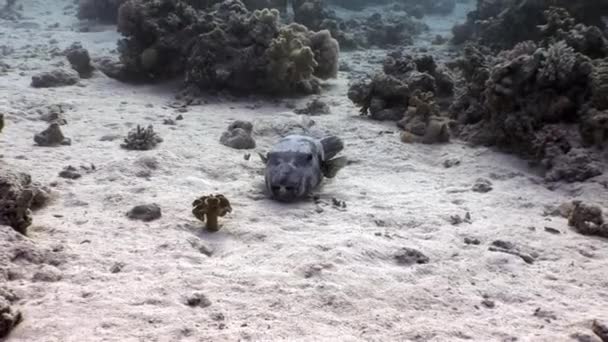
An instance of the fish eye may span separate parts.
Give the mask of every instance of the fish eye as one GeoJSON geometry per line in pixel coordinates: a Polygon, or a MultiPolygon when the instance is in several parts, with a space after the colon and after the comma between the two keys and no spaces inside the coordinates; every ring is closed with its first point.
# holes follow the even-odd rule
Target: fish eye
{"type": "Polygon", "coordinates": [[[306,156],[306,160],[309,161],[309,162],[313,160],[313,155],[311,154],[307,154],[306,156]]]}

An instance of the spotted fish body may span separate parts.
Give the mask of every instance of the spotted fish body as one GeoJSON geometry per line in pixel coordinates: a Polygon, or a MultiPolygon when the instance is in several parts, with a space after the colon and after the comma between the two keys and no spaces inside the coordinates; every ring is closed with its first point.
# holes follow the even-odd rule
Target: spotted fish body
{"type": "Polygon", "coordinates": [[[279,201],[288,202],[305,198],[320,185],[324,177],[331,178],[335,176],[338,170],[346,164],[345,157],[330,159],[343,149],[343,143],[339,138],[331,136],[320,140],[311,137],[298,135],[291,135],[281,139],[263,159],[266,164],[265,175],[266,188],[271,197],[279,201]]]}

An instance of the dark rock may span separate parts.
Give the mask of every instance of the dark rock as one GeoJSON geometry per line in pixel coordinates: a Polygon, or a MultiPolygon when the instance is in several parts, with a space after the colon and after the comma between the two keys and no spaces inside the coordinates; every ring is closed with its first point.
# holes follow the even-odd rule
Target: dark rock
{"type": "Polygon", "coordinates": [[[236,149],[252,149],[256,147],[256,143],[252,136],[253,125],[249,122],[243,121],[234,121],[228,128],[226,132],[224,132],[220,138],[220,143],[226,146],[236,149]]]}
{"type": "Polygon", "coordinates": [[[495,308],[495,302],[491,300],[487,299],[485,299],[480,303],[485,307],[491,309],[495,308]]]}
{"type": "Polygon", "coordinates": [[[573,227],[581,234],[586,235],[594,235],[608,238],[608,225],[605,221],[601,207],[583,204],[581,201],[573,201],[574,207],[570,215],[568,223],[573,227]]]}
{"type": "Polygon", "coordinates": [[[59,123],[52,123],[47,129],[39,133],[34,136],[34,140],[37,145],[47,147],[51,147],[63,145],[71,145],[71,140],[65,137],[61,131],[59,123]]]}
{"type": "Polygon", "coordinates": [[[210,301],[204,294],[200,293],[194,293],[186,299],[186,305],[190,306],[191,307],[197,307],[204,308],[208,307],[212,304],[210,301]]]}
{"type": "Polygon", "coordinates": [[[0,338],[6,337],[22,320],[22,313],[12,308],[9,302],[5,298],[0,296],[0,338]]]}
{"type": "Polygon", "coordinates": [[[394,256],[398,264],[407,266],[415,264],[425,264],[430,261],[429,257],[428,257],[418,250],[405,247],[399,250],[394,256]]]}
{"type": "Polygon", "coordinates": [[[472,238],[466,237],[464,240],[465,244],[470,245],[480,245],[480,240],[476,238],[472,238]]]}
{"type": "Polygon", "coordinates": [[[486,193],[492,191],[493,189],[491,181],[488,180],[483,178],[478,178],[472,188],[472,191],[480,193],[486,193]]]}
{"type": "Polygon", "coordinates": [[[608,325],[605,324],[597,320],[594,320],[592,327],[593,332],[603,341],[601,342],[608,342],[608,325]]]}
{"type": "Polygon", "coordinates": [[[158,219],[162,216],[161,212],[161,208],[156,204],[147,204],[141,205],[136,206],[129,211],[127,215],[130,219],[139,220],[146,222],[152,221],[158,219]]]}
{"type": "Polygon", "coordinates": [[[529,264],[533,264],[536,258],[534,255],[523,252],[513,243],[511,242],[500,240],[495,240],[489,248],[490,251],[496,252],[500,252],[517,256],[521,258],[525,262],[529,264]]]}
{"type": "Polygon", "coordinates": [[[127,265],[125,263],[121,262],[117,262],[110,268],[110,272],[114,274],[119,273],[123,270],[122,269],[127,265]]]}
{"type": "Polygon", "coordinates": [[[55,87],[68,86],[76,84],[79,80],[79,74],[72,70],[60,69],[56,69],[51,71],[45,72],[32,76],[31,86],[35,88],[46,88],[55,87]]]}
{"type": "Polygon", "coordinates": [[[81,78],[91,78],[94,68],[91,64],[91,60],[88,51],[82,47],[80,43],[76,42],[71,45],[66,51],[66,56],[72,67],[78,73],[81,78]]]}
{"type": "Polygon", "coordinates": [[[451,159],[447,159],[443,162],[443,166],[446,168],[451,168],[457,166],[458,166],[462,163],[461,162],[459,159],[455,158],[449,158],[451,159]]]}
{"type": "Polygon", "coordinates": [[[59,173],[59,177],[65,178],[68,179],[73,179],[71,180],[77,179],[82,177],[80,173],[77,172],[77,169],[71,166],[67,166],[59,173]]]}

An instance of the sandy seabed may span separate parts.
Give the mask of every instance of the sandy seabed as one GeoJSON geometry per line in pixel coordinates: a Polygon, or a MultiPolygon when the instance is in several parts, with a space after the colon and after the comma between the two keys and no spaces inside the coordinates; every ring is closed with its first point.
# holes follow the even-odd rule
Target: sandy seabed
{"type": "MultiPolygon", "coordinates": [[[[15,50],[2,59],[13,68],[0,78],[0,108],[8,122],[0,138],[2,162],[31,174],[35,181],[52,185],[54,197],[50,205],[35,214],[29,237],[42,248],[60,248],[68,260],[54,269],[60,276],[33,282],[28,274],[7,284],[22,298],[17,304],[25,318],[6,341],[235,341],[239,340],[342,341],[570,341],[576,334],[592,336],[590,328],[593,319],[608,319],[608,248],[605,239],[581,236],[569,228],[566,219],[546,214],[551,208],[576,198],[605,207],[608,203],[603,176],[586,183],[546,185],[540,175],[522,160],[484,148],[473,148],[457,141],[447,145],[407,145],[400,142],[395,124],[366,121],[346,97],[348,75],[342,71],[338,79],[330,82],[321,98],[331,106],[332,114],[313,117],[315,134],[336,134],[345,141],[345,154],[353,163],[318,191],[319,200],[286,205],[273,202],[264,196],[262,166],[255,153],[266,151],[289,128],[300,122],[305,127],[308,118],[294,115],[290,105],[303,106],[309,98],[272,102],[262,99],[207,98],[201,104],[175,108],[176,85],[135,86],[122,84],[97,72],[93,78],[69,87],[41,89],[30,88],[31,75],[68,61],[55,53],[79,40],[93,56],[108,55],[119,39],[114,27],[100,27],[96,32],[77,32],[72,1],[23,0],[25,20],[1,23],[0,43],[15,50]],[[208,234],[190,212],[193,199],[208,193],[221,193],[231,200],[234,212],[222,220],[220,232],[208,234]],[[68,124],[62,127],[72,146],[34,147],[33,136],[49,125],[40,118],[52,104],[63,107],[68,124]],[[219,136],[234,119],[254,122],[255,151],[237,151],[219,144],[219,136]],[[122,136],[137,125],[152,125],[164,140],[155,150],[139,152],[121,149],[122,136]],[[162,209],[162,218],[148,223],[129,220],[125,214],[134,204],[157,203],[162,209]],[[510,242],[535,261],[527,263],[519,256],[488,250],[496,240],[510,242]],[[403,265],[397,257],[405,247],[418,250],[430,259],[425,264],[403,265]],[[96,167],[75,181],[57,177],[66,165],[96,167]],[[493,189],[485,194],[470,190],[480,177],[490,181],[493,189]],[[197,293],[209,299],[196,307],[185,304],[197,293]],[[453,217],[469,213],[472,220],[455,225],[453,217]],[[173,126],[161,124],[181,114],[185,118],[173,126]],[[461,165],[445,168],[445,160],[459,160],[461,165]],[[546,227],[558,230],[560,234],[547,232],[546,227]],[[333,205],[334,199],[347,207],[333,205]]],[[[442,33],[464,14],[460,10],[454,18],[427,18],[434,32],[442,33]]],[[[374,52],[355,52],[341,56],[354,69],[367,67],[363,61],[374,52]]]]}

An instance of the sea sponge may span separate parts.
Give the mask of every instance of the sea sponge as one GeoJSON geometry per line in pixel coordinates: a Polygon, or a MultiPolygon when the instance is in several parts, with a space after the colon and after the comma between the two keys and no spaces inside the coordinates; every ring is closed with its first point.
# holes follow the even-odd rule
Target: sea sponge
{"type": "Polygon", "coordinates": [[[230,203],[222,194],[218,194],[216,195],[202,196],[192,203],[193,208],[192,211],[193,215],[198,219],[204,223],[206,219],[206,228],[211,231],[219,231],[218,217],[222,217],[231,212],[232,210],[230,203]]]}
{"type": "Polygon", "coordinates": [[[125,139],[123,144],[120,144],[122,148],[130,150],[149,150],[154,148],[157,144],[162,142],[163,140],[153,129],[153,125],[150,125],[145,129],[138,125],[134,130],[130,131],[125,139]]]}

